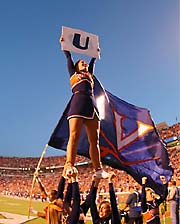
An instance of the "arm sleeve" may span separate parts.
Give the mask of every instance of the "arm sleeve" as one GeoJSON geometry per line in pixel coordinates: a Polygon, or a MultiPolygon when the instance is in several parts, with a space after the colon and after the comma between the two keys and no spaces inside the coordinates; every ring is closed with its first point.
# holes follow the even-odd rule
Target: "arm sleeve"
{"type": "Polygon", "coordinates": [[[86,195],[86,200],[81,204],[81,208],[85,216],[87,214],[89,207],[90,209],[91,201],[92,193],[94,185],[95,182],[93,181],[89,192],[87,196],[86,195]]]}
{"type": "Polygon", "coordinates": [[[74,63],[72,59],[71,54],[69,51],[64,51],[67,61],[68,73],[69,71],[70,76],[72,76],[75,72],[75,68],[74,63]]]}
{"type": "Polygon", "coordinates": [[[176,190],[174,187],[173,189],[171,189],[168,196],[168,200],[173,200],[175,198],[176,190]]]}
{"type": "Polygon", "coordinates": [[[96,199],[97,191],[97,187],[93,187],[91,197],[91,203],[90,207],[92,219],[93,223],[95,224],[99,223],[99,218],[100,220],[99,214],[97,208],[96,201],[95,203],[96,199]]]}
{"type": "Polygon", "coordinates": [[[144,183],[142,186],[141,200],[141,204],[142,212],[146,212],[147,210],[146,197],[146,192],[145,187],[146,187],[144,183]]]}
{"type": "Polygon", "coordinates": [[[94,72],[94,67],[96,58],[92,58],[89,64],[88,72],[89,71],[92,75],[94,72]]]}
{"type": "Polygon", "coordinates": [[[116,202],[116,197],[114,189],[113,183],[109,183],[109,187],[110,199],[112,211],[112,224],[118,223],[122,222],[120,220],[120,215],[118,211],[117,200],[116,202]]]}
{"type": "Polygon", "coordinates": [[[44,186],[39,178],[37,178],[37,180],[41,193],[44,193],[47,198],[48,194],[44,186]]]}
{"type": "Polygon", "coordinates": [[[72,196],[72,183],[68,183],[67,189],[64,200],[64,204],[68,204],[70,207],[72,196]]]}
{"type": "Polygon", "coordinates": [[[65,179],[62,175],[61,177],[58,185],[58,190],[56,198],[58,199],[59,198],[63,199],[63,195],[65,184],[65,179]]]}
{"type": "Polygon", "coordinates": [[[80,194],[78,182],[74,182],[73,184],[72,182],[72,200],[73,200],[71,213],[69,215],[67,221],[68,224],[71,224],[78,223],[80,211],[80,194]]]}
{"type": "Polygon", "coordinates": [[[131,204],[132,200],[132,194],[129,194],[128,199],[127,197],[126,204],[129,206],[131,204]]]}
{"type": "Polygon", "coordinates": [[[163,193],[158,200],[157,198],[156,201],[156,202],[159,206],[165,199],[166,201],[166,198],[168,194],[168,183],[162,185],[163,189],[163,193]]]}

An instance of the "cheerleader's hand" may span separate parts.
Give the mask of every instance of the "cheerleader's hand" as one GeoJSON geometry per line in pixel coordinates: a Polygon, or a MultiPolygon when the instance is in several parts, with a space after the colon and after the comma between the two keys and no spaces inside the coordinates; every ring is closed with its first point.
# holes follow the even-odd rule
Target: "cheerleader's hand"
{"type": "Polygon", "coordinates": [[[147,180],[147,177],[142,177],[142,184],[146,184],[147,180]]]}
{"type": "Polygon", "coordinates": [[[167,184],[165,183],[167,182],[165,176],[160,176],[160,180],[161,180],[163,184],[167,184]]]}
{"type": "Polygon", "coordinates": [[[112,179],[116,177],[115,173],[114,172],[110,172],[109,175],[108,182],[111,183],[112,183],[112,179]]]}
{"type": "Polygon", "coordinates": [[[61,44],[64,40],[63,36],[61,36],[59,41],[60,41],[61,44]]]}

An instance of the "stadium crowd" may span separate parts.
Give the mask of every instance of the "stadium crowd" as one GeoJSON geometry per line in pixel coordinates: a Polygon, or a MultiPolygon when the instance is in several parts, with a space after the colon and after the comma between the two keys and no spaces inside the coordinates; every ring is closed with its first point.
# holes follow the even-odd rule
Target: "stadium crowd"
{"type": "MultiPolygon", "coordinates": [[[[29,158],[29,165],[27,165],[27,161],[22,158],[18,158],[0,157],[0,162],[5,169],[1,169],[0,182],[1,182],[0,186],[0,190],[1,194],[13,196],[25,197],[25,198],[29,197],[32,182],[32,178],[34,171],[34,167],[36,167],[38,162],[38,158],[29,158]],[[13,169],[12,167],[24,167],[25,163],[27,166],[23,169],[13,169]],[[29,166],[32,165],[34,164],[34,166],[29,166]]],[[[48,192],[51,189],[55,189],[57,188],[62,171],[65,160],[65,156],[61,157],[55,157],[51,158],[52,163],[50,167],[48,162],[49,157],[43,159],[43,163],[40,170],[39,175],[43,183],[46,187],[48,192]],[[48,161],[47,165],[45,161],[48,161]],[[61,166],[58,165],[61,164],[61,166]]],[[[84,159],[84,157],[78,156],[78,160],[80,164],[85,164],[78,167],[79,173],[79,183],[81,192],[87,193],[90,187],[91,182],[91,178],[93,174],[93,170],[92,165],[88,159],[84,159]]],[[[118,175],[114,184],[117,191],[121,192],[124,191],[128,191],[130,186],[135,182],[133,178],[124,171],[116,170],[107,166],[104,166],[104,169],[108,171],[108,172],[113,171],[118,175]]],[[[100,189],[101,193],[104,193],[108,191],[108,186],[105,180],[101,180],[100,189]]],[[[35,188],[34,197],[39,199],[40,195],[38,189],[35,188]]]]}
{"type": "Polygon", "coordinates": [[[179,140],[180,138],[180,123],[175,124],[169,127],[165,122],[163,122],[158,125],[157,126],[158,131],[160,136],[162,140],[169,139],[169,138],[177,136],[179,140]]]}
{"type": "MultiPolygon", "coordinates": [[[[4,157],[0,156],[0,190],[1,194],[11,196],[23,197],[28,198],[30,194],[32,179],[34,172],[38,162],[39,158],[30,158],[4,157]]],[[[56,189],[58,185],[59,181],[64,165],[66,158],[65,156],[56,156],[52,157],[47,157],[43,158],[39,174],[43,183],[46,187],[47,191],[51,189],[56,189]]],[[[77,155],[76,164],[78,166],[79,174],[79,181],[80,189],[81,193],[86,194],[90,188],[91,180],[93,173],[93,168],[90,160],[84,157],[78,156],[77,155]]],[[[129,175],[124,171],[120,170],[116,170],[105,165],[104,168],[107,172],[114,171],[117,177],[114,183],[114,186],[117,192],[128,192],[131,187],[135,184],[135,180],[129,175]]],[[[180,186],[180,145],[169,148],[168,149],[170,160],[174,169],[174,176],[173,178],[177,181],[177,185],[180,186]]],[[[169,137],[168,133],[175,134],[180,133],[180,124],[170,126],[170,130],[166,128],[159,131],[161,137],[163,140],[162,133],[169,137]]],[[[102,180],[100,184],[99,191],[102,193],[108,192],[108,186],[106,181],[102,180]]],[[[40,198],[40,193],[35,186],[33,196],[36,200],[40,198]]]]}

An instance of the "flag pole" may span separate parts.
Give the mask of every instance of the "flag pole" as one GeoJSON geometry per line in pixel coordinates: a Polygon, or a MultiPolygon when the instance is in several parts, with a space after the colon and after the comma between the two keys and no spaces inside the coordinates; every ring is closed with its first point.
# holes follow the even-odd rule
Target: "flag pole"
{"type": "Polygon", "coordinates": [[[45,154],[48,147],[48,144],[46,144],[43,150],[37,166],[36,168],[33,176],[31,188],[30,195],[29,207],[28,212],[28,220],[30,215],[30,210],[32,203],[32,195],[33,191],[36,178],[38,176],[38,172],[40,167],[40,165],[45,154]]]}

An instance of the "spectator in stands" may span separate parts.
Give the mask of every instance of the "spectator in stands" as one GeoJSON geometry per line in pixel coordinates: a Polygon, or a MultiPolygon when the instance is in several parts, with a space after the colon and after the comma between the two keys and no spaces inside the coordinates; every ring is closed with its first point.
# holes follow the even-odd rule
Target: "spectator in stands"
{"type": "Polygon", "coordinates": [[[179,222],[179,191],[177,187],[176,186],[176,181],[172,180],[169,182],[170,190],[167,197],[167,201],[171,202],[170,203],[170,213],[172,224],[178,224],[179,222]]]}
{"type": "Polygon", "coordinates": [[[163,184],[163,194],[157,197],[156,196],[154,191],[150,188],[146,188],[146,186],[147,178],[145,177],[142,178],[142,201],[141,208],[142,206],[142,211],[144,214],[144,218],[147,224],[160,224],[160,218],[159,209],[159,205],[166,199],[168,192],[168,185],[165,177],[163,176],[160,177],[160,178],[163,184]]]}
{"type": "Polygon", "coordinates": [[[139,185],[136,183],[134,187],[131,187],[132,191],[132,193],[130,193],[127,199],[124,208],[120,211],[123,212],[128,208],[129,208],[128,217],[127,223],[130,224],[136,223],[137,224],[142,224],[143,222],[141,211],[141,195],[139,191],[140,189],[139,185]]]}

